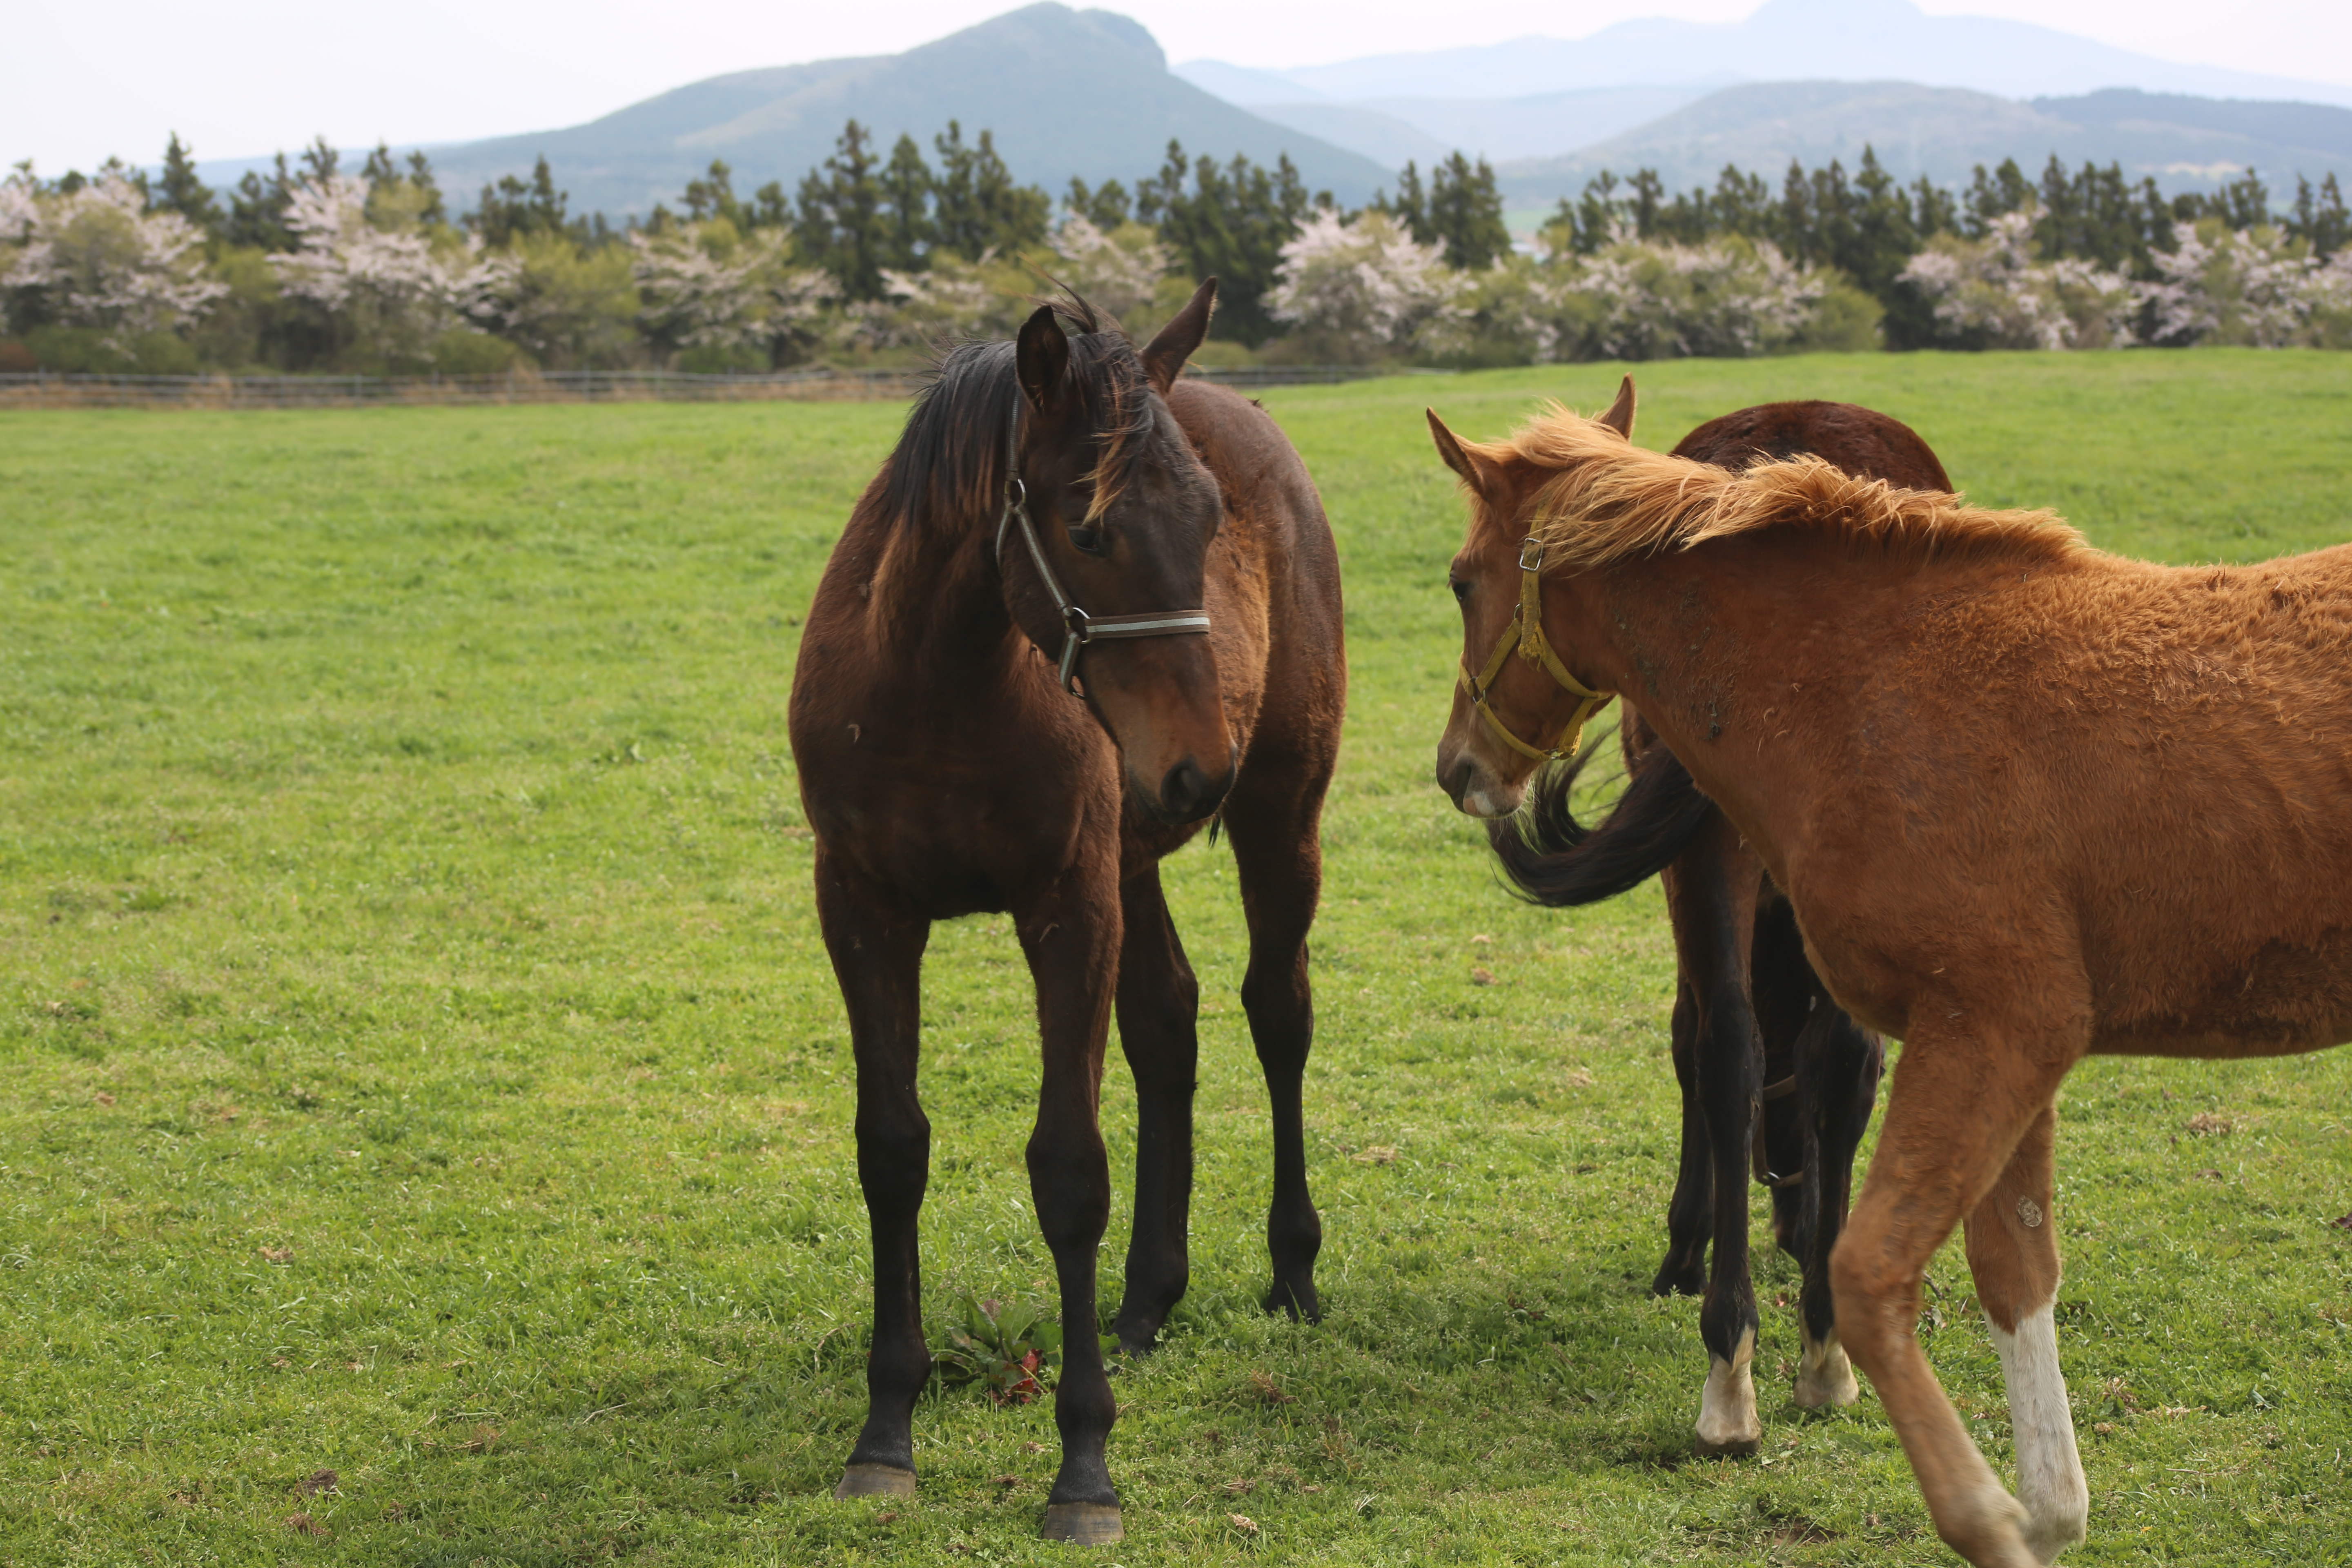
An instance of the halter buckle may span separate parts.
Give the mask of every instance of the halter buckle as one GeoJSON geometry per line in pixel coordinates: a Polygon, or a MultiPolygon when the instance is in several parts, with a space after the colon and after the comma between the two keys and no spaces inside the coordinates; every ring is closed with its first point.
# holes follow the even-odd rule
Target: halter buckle
{"type": "Polygon", "coordinates": [[[1545,546],[1541,538],[1531,536],[1524,540],[1517,563],[1522,572],[1539,572],[1542,566],[1545,546]]]}

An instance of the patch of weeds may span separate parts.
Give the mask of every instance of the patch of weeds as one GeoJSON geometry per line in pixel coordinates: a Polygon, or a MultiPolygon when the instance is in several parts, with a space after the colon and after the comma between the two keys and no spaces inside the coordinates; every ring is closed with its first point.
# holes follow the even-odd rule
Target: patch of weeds
{"type": "MultiPolygon", "coordinates": [[[[1062,1353],[1065,1334],[1061,1325],[1045,1321],[1033,1310],[1019,1304],[964,1296],[956,1313],[933,1335],[934,1375],[943,1387],[978,1386],[999,1405],[1023,1405],[1041,1396],[1048,1386],[1047,1378],[1062,1353]]],[[[1115,1352],[1118,1342],[1113,1336],[1100,1336],[1105,1355],[1115,1352]]]]}

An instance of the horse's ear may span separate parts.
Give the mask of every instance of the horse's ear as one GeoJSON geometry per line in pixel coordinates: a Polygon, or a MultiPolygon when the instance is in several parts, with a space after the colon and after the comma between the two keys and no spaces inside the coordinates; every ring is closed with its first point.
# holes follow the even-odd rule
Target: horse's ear
{"type": "Polygon", "coordinates": [[[1165,396],[1205,337],[1217,293],[1218,280],[1213,275],[1203,281],[1185,307],[1161,329],[1141,352],[1141,360],[1154,386],[1165,396]]]}
{"type": "Polygon", "coordinates": [[[1425,415],[1439,455],[1472,490],[1491,502],[1501,496],[1505,476],[1501,467],[1459,440],[1432,408],[1426,408],[1425,415]]]}
{"type": "Polygon", "coordinates": [[[1608,426],[1630,441],[1634,420],[1637,398],[1633,380],[1628,374],[1623,377],[1615,399],[1608,410],[1597,417],[1596,423],[1608,426]]]}
{"type": "Polygon", "coordinates": [[[1023,390],[1034,410],[1041,415],[1058,414],[1066,401],[1066,375],[1069,352],[1067,339],[1051,306],[1041,306],[1024,324],[1018,335],[1016,349],[1016,374],[1023,390]]]}

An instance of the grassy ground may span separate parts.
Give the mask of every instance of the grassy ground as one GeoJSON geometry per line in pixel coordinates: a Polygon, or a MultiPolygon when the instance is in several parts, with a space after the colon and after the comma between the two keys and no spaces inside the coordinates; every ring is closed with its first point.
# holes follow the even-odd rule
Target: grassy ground
{"type": "MultiPolygon", "coordinates": [[[[835,1504],[826,1496],[861,1412],[866,1255],[840,1007],[808,914],[808,855],[781,721],[799,616],[848,502],[896,432],[893,406],[635,407],[8,416],[0,438],[0,1549],[8,1563],[1066,1563],[1033,1538],[1055,1456],[1049,1412],[950,1393],[919,1413],[919,1502],[835,1504]]],[[[1307,1087],[1310,1168],[1326,1219],[1324,1325],[1261,1317],[1264,1107],[1235,994],[1242,951],[1229,857],[1201,846],[1171,863],[1171,893],[1206,992],[1194,1285],[1160,1355],[1122,1373],[1114,1458],[1130,1538],[1101,1562],[1945,1562],[1878,1406],[1804,1417],[1787,1404],[1793,1272],[1761,1253],[1763,1458],[1696,1461],[1687,1435],[1704,1368],[1691,1302],[1651,1300],[1675,1126],[1664,1035],[1671,957],[1654,889],[1569,917],[1517,906],[1426,775],[1459,640],[1442,576],[1460,513],[1418,420],[1431,400],[1465,434],[1498,434],[1540,394],[1598,405],[1616,373],[1581,367],[1269,393],[1324,486],[1348,563],[1354,697],[1314,963],[1322,1029],[1307,1087]]],[[[2352,1235],[2327,1223],[2352,1206],[2351,1055],[2261,1065],[2093,1063],[2068,1086],[2061,1148],[2062,1340],[2095,1497],[2085,1562],[2343,1562],[2352,1552],[2352,1235]]],[[[1768,396],[1847,396],[1912,420],[1979,500],[2058,505],[2107,547],[2177,559],[2251,559],[2352,537],[2352,356],[2177,354],[1827,358],[1645,368],[1643,437],[1665,446],[1699,419],[1768,396]]],[[[1037,1299],[1047,1271],[1018,1173],[1035,1073],[1025,978],[1001,921],[943,927],[929,971],[926,1097],[939,1136],[923,1238],[936,1310],[962,1291],[1037,1299]]],[[[1925,1332],[1934,1363],[1998,1464],[2008,1461],[2002,1389],[1957,1252],[1943,1256],[1925,1332]]],[[[1117,1170],[1129,1157],[1132,1101],[1115,1065],[1104,1109],[1117,1170]]]]}

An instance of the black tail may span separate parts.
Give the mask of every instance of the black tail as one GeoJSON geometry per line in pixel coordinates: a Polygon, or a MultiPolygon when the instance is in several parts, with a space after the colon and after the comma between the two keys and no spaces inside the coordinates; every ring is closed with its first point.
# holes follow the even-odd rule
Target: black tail
{"type": "Polygon", "coordinates": [[[1551,907],[1580,906],[1618,896],[1661,871],[1681,854],[1715,808],[1676,758],[1661,745],[1637,759],[1626,787],[1607,816],[1591,827],[1575,821],[1570,798],[1582,767],[1601,749],[1596,744],[1564,766],[1546,771],[1531,784],[1529,800],[1519,816],[1488,823],[1489,837],[1509,884],[1530,902],[1551,907]]]}

